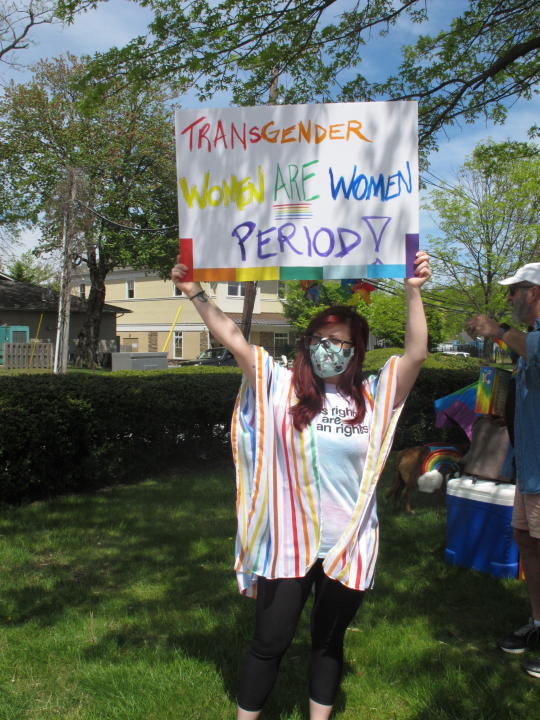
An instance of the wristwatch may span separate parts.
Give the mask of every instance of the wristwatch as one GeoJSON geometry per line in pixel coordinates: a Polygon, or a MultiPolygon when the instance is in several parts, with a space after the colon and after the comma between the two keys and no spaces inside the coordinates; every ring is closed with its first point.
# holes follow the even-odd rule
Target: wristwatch
{"type": "Polygon", "coordinates": [[[511,330],[511,326],[505,323],[501,323],[499,328],[496,333],[494,337],[500,340],[504,339],[503,338],[503,336],[510,328],[511,330]]]}

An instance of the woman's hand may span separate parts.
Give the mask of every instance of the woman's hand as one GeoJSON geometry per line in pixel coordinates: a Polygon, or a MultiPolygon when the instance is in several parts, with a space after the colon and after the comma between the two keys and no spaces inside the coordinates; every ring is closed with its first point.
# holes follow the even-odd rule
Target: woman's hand
{"type": "Polygon", "coordinates": [[[421,288],[431,277],[432,273],[429,255],[423,251],[419,251],[416,253],[415,266],[415,276],[405,280],[405,284],[411,287],[421,288]]]}
{"type": "Polygon", "coordinates": [[[176,287],[188,297],[192,296],[201,290],[200,284],[192,282],[184,282],[183,280],[188,270],[187,266],[179,263],[172,268],[171,274],[171,278],[176,287]]]}

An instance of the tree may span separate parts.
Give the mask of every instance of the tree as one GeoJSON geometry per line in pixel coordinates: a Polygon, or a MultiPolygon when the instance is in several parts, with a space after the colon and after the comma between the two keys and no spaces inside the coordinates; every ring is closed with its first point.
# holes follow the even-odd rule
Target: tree
{"type": "MultiPolygon", "coordinates": [[[[0,63],[14,67],[20,66],[17,51],[28,49],[33,42],[32,35],[34,28],[40,25],[58,23],[62,22],[61,11],[58,3],[54,0],[27,0],[21,3],[14,0],[0,0],[0,63]]],[[[77,7],[71,14],[71,18],[76,13],[95,6],[93,0],[84,0],[77,3],[77,7]]]]}
{"type": "MultiPolygon", "coordinates": [[[[436,339],[430,335],[430,348],[434,348],[439,342],[454,340],[463,332],[465,320],[471,313],[470,307],[464,300],[461,287],[446,286],[438,284],[422,291],[428,315],[432,308],[438,313],[440,320],[439,332],[436,339]]],[[[436,261],[432,257],[432,263],[436,261]]]]}
{"type": "MultiPolygon", "coordinates": [[[[371,296],[371,303],[361,310],[367,317],[372,334],[379,340],[384,340],[388,346],[404,348],[406,320],[406,303],[402,283],[393,282],[384,284],[387,289],[374,292],[371,296]]],[[[444,338],[444,317],[441,309],[431,302],[423,289],[424,306],[428,328],[428,348],[433,348],[444,338]]]]}
{"type": "MultiPolygon", "coordinates": [[[[56,12],[56,3],[51,1],[31,0],[21,3],[10,0],[0,0],[0,62],[12,66],[17,65],[17,51],[27,49],[32,42],[31,38],[32,30],[37,26],[61,21],[56,12]]],[[[88,4],[82,3],[80,9],[88,4]]]]}
{"type": "Polygon", "coordinates": [[[13,260],[7,264],[7,272],[15,281],[37,285],[41,285],[58,290],[59,286],[58,279],[58,269],[54,264],[38,259],[34,253],[30,250],[21,254],[19,258],[13,260]]]}
{"type": "Polygon", "coordinates": [[[540,255],[540,226],[538,222],[540,203],[540,149],[532,144],[507,141],[502,143],[481,143],[458,172],[455,185],[446,185],[431,192],[428,208],[437,213],[440,235],[429,238],[436,273],[445,286],[453,288],[446,297],[454,307],[462,307],[464,319],[467,314],[485,313],[501,321],[507,312],[504,288],[496,281],[512,274],[520,265],[537,260],[540,255]]]}
{"type": "Polygon", "coordinates": [[[406,311],[402,292],[392,295],[381,292],[376,292],[372,294],[372,301],[368,308],[367,314],[371,332],[378,340],[383,341],[386,345],[394,347],[404,347],[404,342],[406,315],[406,311]]]}
{"type": "Polygon", "coordinates": [[[117,85],[115,93],[98,104],[87,103],[87,93],[77,83],[86,71],[85,61],[70,57],[37,64],[32,82],[7,88],[0,105],[0,167],[4,183],[0,215],[6,223],[38,226],[41,231],[40,250],[45,251],[60,247],[66,198],[65,181],[67,168],[77,169],[77,194],[73,217],[73,260],[87,265],[90,277],[87,317],[78,342],[79,362],[88,365],[95,364],[103,305],[105,300],[105,278],[110,271],[119,266],[153,269],[169,269],[177,249],[175,152],[170,112],[164,104],[165,96],[160,89],[150,85],[143,90],[117,85]]]}
{"type": "Polygon", "coordinates": [[[312,318],[328,306],[338,304],[355,304],[350,291],[343,289],[338,282],[324,282],[314,284],[311,290],[299,281],[287,282],[286,295],[282,302],[285,316],[300,333],[304,332],[312,318]]]}
{"type": "MultiPolygon", "coordinates": [[[[431,35],[420,35],[416,43],[402,49],[402,61],[395,75],[382,79],[369,77],[358,70],[363,56],[369,57],[370,43],[391,32],[396,23],[411,22],[425,27],[430,21],[431,4],[424,0],[375,0],[347,2],[344,7],[335,0],[287,2],[283,0],[199,0],[192,2],[145,0],[144,5],[155,12],[148,34],[96,58],[91,72],[107,81],[113,68],[130,82],[159,77],[183,89],[196,83],[202,100],[219,90],[228,89],[237,105],[264,104],[272,80],[278,73],[280,82],[276,97],[284,103],[299,102],[413,99],[419,100],[420,144],[425,152],[436,145],[436,132],[460,119],[470,122],[482,114],[496,122],[504,121],[508,102],[521,98],[531,99],[540,76],[540,12],[538,4],[519,0],[470,0],[448,28],[431,35]]],[[[66,18],[80,7],[78,0],[68,0],[61,5],[66,18]]]]}
{"type": "MultiPolygon", "coordinates": [[[[13,238],[11,232],[7,229],[1,227],[1,217],[0,219],[0,271],[2,268],[2,257],[7,258],[12,245],[17,242],[13,238]]],[[[0,204],[1,206],[1,199],[0,204]]],[[[1,195],[1,189],[0,192],[1,195]]]]}
{"type": "MultiPolygon", "coordinates": [[[[381,289],[371,293],[371,300],[369,304],[356,294],[351,294],[350,289],[335,282],[324,282],[315,285],[314,289],[306,292],[300,282],[290,282],[288,286],[286,297],[284,301],[284,314],[299,332],[304,332],[312,318],[321,311],[334,304],[344,304],[352,306],[367,319],[372,335],[394,347],[404,347],[406,308],[402,284],[393,282],[384,285],[388,290],[381,289]]],[[[426,315],[428,324],[428,339],[429,347],[433,347],[443,339],[444,324],[442,311],[431,303],[425,302],[426,315]]]]}

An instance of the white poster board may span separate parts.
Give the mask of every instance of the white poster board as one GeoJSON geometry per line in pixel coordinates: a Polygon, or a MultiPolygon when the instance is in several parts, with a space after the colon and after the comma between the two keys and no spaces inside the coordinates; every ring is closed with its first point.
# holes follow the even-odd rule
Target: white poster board
{"type": "Polygon", "coordinates": [[[413,275],[413,259],[418,246],[418,193],[417,104],[413,102],[377,102],[194,110],[179,110],[176,114],[176,136],[181,260],[191,269],[189,280],[315,279],[405,277],[413,275]]]}

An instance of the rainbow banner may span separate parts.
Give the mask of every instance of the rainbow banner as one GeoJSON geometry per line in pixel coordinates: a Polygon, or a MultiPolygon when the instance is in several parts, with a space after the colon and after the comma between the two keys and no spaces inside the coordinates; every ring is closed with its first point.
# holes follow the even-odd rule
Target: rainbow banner
{"type": "Polygon", "coordinates": [[[176,138],[180,250],[180,259],[189,269],[188,280],[226,281],[273,280],[322,280],[350,278],[402,278],[414,275],[414,258],[419,246],[418,205],[417,102],[376,102],[193,110],[176,111],[176,138]]]}
{"type": "Polygon", "coordinates": [[[475,411],[480,414],[487,414],[499,416],[504,416],[506,402],[511,380],[511,372],[491,366],[482,366],[480,370],[480,374],[477,391],[475,411]]]}
{"type": "Polygon", "coordinates": [[[470,442],[472,438],[472,428],[478,416],[475,410],[478,387],[478,382],[476,382],[434,401],[435,415],[435,427],[440,428],[446,428],[450,427],[455,423],[460,426],[467,436],[470,442]]]}

